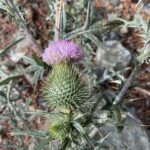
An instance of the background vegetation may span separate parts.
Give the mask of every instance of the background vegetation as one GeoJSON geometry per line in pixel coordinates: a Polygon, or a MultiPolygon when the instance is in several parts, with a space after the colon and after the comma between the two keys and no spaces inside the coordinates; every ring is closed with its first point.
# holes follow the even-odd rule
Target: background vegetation
{"type": "MultiPolygon", "coordinates": [[[[0,150],[18,150],[67,149],[75,150],[90,149],[107,149],[103,142],[110,136],[114,137],[111,132],[105,133],[101,133],[100,128],[114,126],[121,133],[125,126],[132,126],[132,128],[139,126],[144,126],[149,135],[150,111],[150,81],[150,69],[149,65],[150,49],[150,14],[149,1],[121,0],[123,1],[111,0],[106,1],[100,0],[38,0],[34,1],[30,0],[0,0],[0,150]],[[55,115],[58,113],[55,109],[48,106],[43,94],[44,82],[51,71],[51,67],[42,61],[41,56],[42,52],[47,46],[49,42],[58,39],[62,39],[73,40],[81,46],[85,54],[84,61],[76,65],[79,71],[87,77],[91,92],[89,100],[76,112],[73,121],[73,128],[70,139],[62,141],[53,138],[49,130],[48,125],[58,119],[55,115]],[[137,123],[126,122],[127,117],[137,120],[137,123]],[[141,118],[141,122],[135,117],[141,118]],[[99,134],[97,139],[94,135],[99,134]]],[[[60,128],[64,128],[64,124],[58,123],[60,128]]]]}

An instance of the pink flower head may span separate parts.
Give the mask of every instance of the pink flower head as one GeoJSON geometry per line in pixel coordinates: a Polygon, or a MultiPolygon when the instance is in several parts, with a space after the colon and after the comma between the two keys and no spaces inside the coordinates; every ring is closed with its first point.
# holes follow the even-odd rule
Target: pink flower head
{"type": "Polygon", "coordinates": [[[62,61],[70,60],[76,62],[77,62],[83,59],[83,52],[80,47],[73,42],[71,41],[63,40],[62,40],[55,42],[56,41],[49,43],[51,44],[47,47],[42,55],[43,60],[48,64],[57,64],[61,62],[62,61]]]}

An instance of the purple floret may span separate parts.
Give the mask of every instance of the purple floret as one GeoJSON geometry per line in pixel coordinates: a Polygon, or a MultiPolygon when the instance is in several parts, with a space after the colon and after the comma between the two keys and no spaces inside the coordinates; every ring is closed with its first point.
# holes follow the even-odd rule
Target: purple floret
{"type": "Polygon", "coordinates": [[[73,42],[71,41],[63,40],[62,40],[55,42],[51,42],[49,46],[45,50],[43,54],[42,55],[43,61],[47,63],[48,64],[57,64],[61,62],[62,61],[70,60],[74,62],[78,62],[83,59],[83,52],[81,48],[73,42]]]}

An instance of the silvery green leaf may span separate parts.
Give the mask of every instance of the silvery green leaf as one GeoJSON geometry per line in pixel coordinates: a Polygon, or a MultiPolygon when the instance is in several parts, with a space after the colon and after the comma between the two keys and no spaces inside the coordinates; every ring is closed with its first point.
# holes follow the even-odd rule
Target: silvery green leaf
{"type": "Polygon", "coordinates": [[[10,134],[17,135],[21,135],[34,137],[42,139],[46,139],[48,136],[48,132],[40,131],[27,131],[23,132],[19,131],[17,132],[13,132],[10,134]]]}
{"type": "Polygon", "coordinates": [[[84,33],[83,36],[89,39],[99,48],[103,48],[103,44],[102,43],[94,34],[90,33],[84,33]]]}
{"type": "Polygon", "coordinates": [[[8,84],[10,81],[17,79],[23,76],[24,75],[13,75],[15,76],[10,76],[0,80],[0,86],[8,84]]]}
{"type": "Polygon", "coordinates": [[[73,125],[75,128],[80,134],[82,138],[83,138],[94,147],[88,134],[81,125],[81,124],[75,121],[74,120],[73,125]]]}

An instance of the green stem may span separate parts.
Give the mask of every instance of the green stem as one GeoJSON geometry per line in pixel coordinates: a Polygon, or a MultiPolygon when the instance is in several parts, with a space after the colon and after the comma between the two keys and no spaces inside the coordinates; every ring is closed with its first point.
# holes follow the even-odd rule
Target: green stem
{"type": "Polygon", "coordinates": [[[70,138],[66,138],[63,142],[60,150],[66,150],[66,149],[68,145],[70,140],[68,139],[70,138]]]}
{"type": "MultiPolygon", "coordinates": [[[[70,139],[67,137],[66,137],[62,144],[61,149],[59,150],[66,150],[67,147],[69,143],[70,139]]],[[[71,109],[68,115],[70,124],[70,131],[68,132],[71,132],[71,123],[72,115],[73,113],[71,109]]]]}

